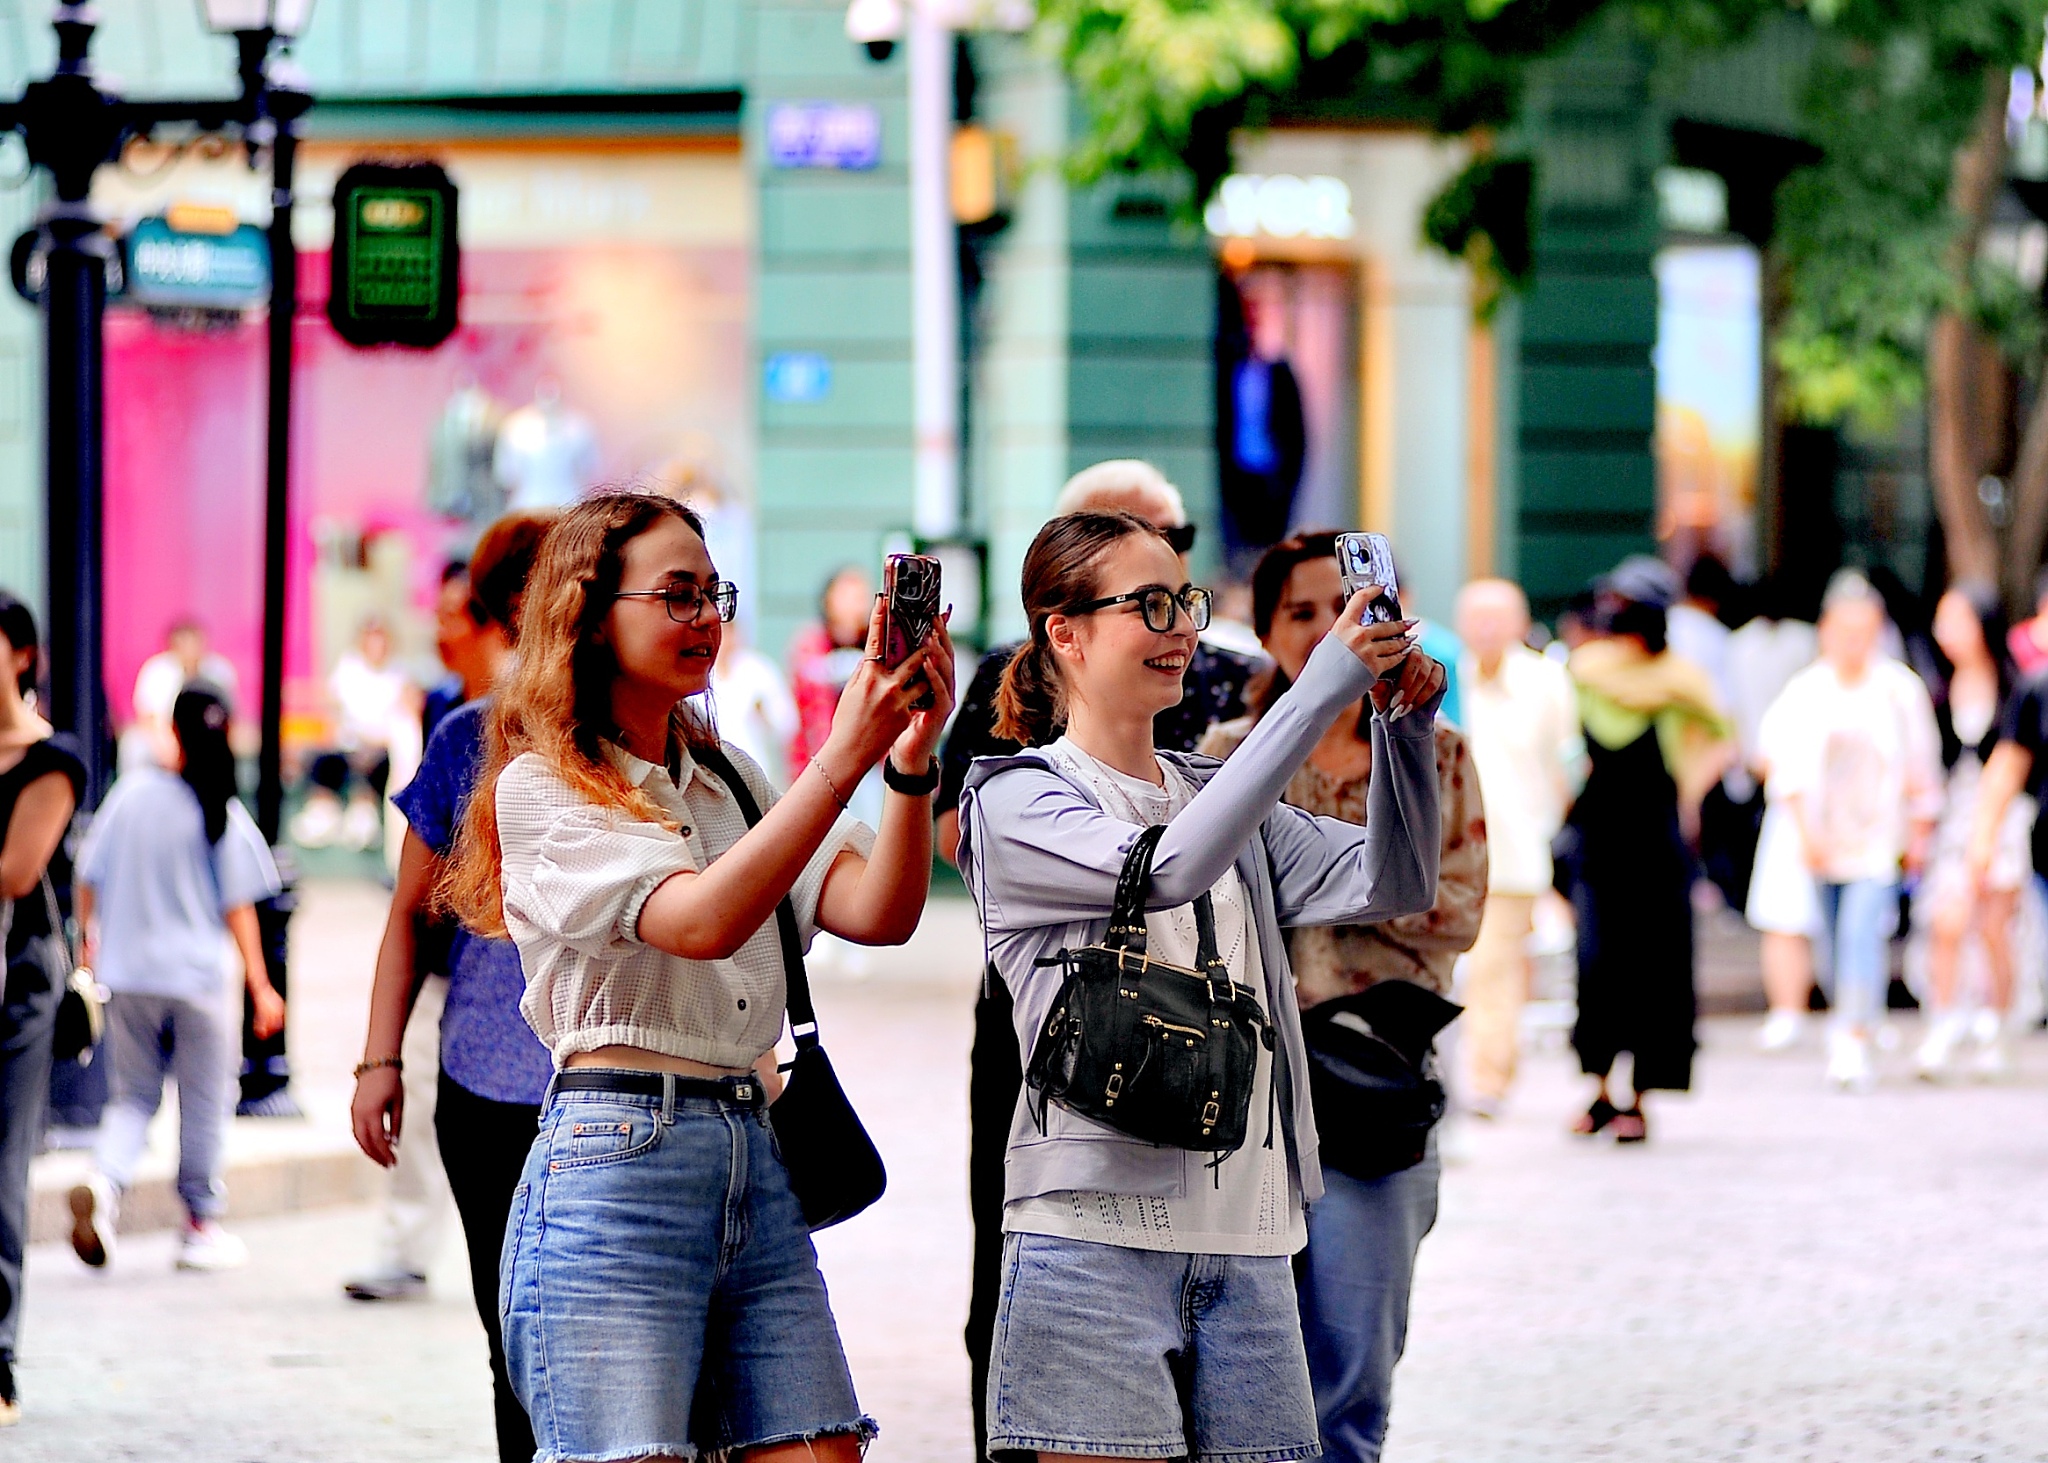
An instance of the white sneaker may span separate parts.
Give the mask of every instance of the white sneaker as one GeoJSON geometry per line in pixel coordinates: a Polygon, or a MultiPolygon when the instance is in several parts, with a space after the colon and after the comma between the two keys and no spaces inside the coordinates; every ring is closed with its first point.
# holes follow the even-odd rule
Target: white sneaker
{"type": "Polygon", "coordinates": [[[334,843],[342,825],[342,810],[338,801],[332,794],[321,792],[312,795],[291,821],[289,832],[294,843],[306,848],[326,847],[334,843]]]}
{"type": "Polygon", "coordinates": [[[1961,1043],[1967,1028],[1967,1019],[1963,1014],[1951,1011],[1935,1014],[1928,1024],[1928,1031],[1915,1056],[1915,1070],[1922,1079],[1936,1081],[1948,1075],[1957,1046],[1961,1043]]]}
{"type": "Polygon", "coordinates": [[[1868,1041],[1846,1030],[1830,1033],[1826,1080],[1843,1091],[1868,1092],[1875,1084],[1875,1074],[1871,1062],[1868,1041]]]}
{"type": "Polygon", "coordinates": [[[184,1232],[176,1264],[176,1269],[209,1272],[237,1268],[247,1263],[248,1251],[245,1242],[220,1228],[215,1221],[205,1220],[188,1224],[184,1232]]]}
{"type": "Polygon", "coordinates": [[[102,1174],[94,1173],[84,1182],[74,1187],[69,1193],[69,1205],[73,1218],[70,1240],[75,1253],[87,1267],[102,1269],[110,1265],[116,1246],[116,1232],[118,1213],[118,1198],[110,1182],[102,1174]]]}
{"type": "Polygon", "coordinates": [[[344,1281],[344,1291],[352,1299],[371,1302],[412,1300],[424,1297],[428,1289],[427,1277],[420,1273],[395,1268],[373,1272],[344,1281]]]}
{"type": "Polygon", "coordinates": [[[358,851],[367,850],[378,841],[382,831],[376,805],[366,799],[356,799],[351,801],[341,819],[339,842],[346,848],[358,851]]]}
{"type": "Polygon", "coordinates": [[[1773,1009],[1758,1033],[1757,1044],[1760,1050],[1767,1052],[1783,1051],[1795,1046],[1803,1033],[1806,1019],[1805,1013],[1794,1010],[1773,1009]]]}
{"type": "Polygon", "coordinates": [[[1984,1044],[1975,1055],[1970,1065],[1971,1074],[1980,1080],[1999,1081],[2008,1079],[2016,1073],[2010,1042],[2002,1028],[1992,1039],[1984,1044]]]}

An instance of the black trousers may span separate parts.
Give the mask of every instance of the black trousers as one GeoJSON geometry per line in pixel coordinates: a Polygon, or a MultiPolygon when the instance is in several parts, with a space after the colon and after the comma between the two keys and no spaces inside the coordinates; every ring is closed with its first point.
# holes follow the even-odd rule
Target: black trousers
{"type": "Polygon", "coordinates": [[[972,1405],[978,1458],[987,1461],[986,1395],[1002,1270],[1005,1158],[1013,1115],[1023,1080],[1011,995],[999,976],[989,970],[976,1006],[970,1077],[970,1206],[974,1232],[970,1303],[965,1339],[971,1366],[972,1405]]]}
{"type": "Polygon", "coordinates": [[[495,1101],[469,1091],[443,1072],[439,1078],[435,1124],[440,1152],[463,1229],[470,1262],[474,1301],[488,1339],[498,1450],[501,1463],[530,1463],[536,1448],[530,1423],[508,1379],[498,1312],[500,1258],[512,1200],[538,1129],[539,1106],[495,1101]]]}

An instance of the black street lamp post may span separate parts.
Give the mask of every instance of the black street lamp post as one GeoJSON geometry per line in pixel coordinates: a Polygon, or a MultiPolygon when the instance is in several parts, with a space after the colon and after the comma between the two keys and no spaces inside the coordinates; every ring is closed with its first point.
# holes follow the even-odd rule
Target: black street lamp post
{"type": "MultiPolygon", "coordinates": [[[[240,131],[253,166],[259,148],[270,148],[272,181],[263,663],[257,820],[268,842],[278,844],[282,812],[281,720],[293,326],[297,300],[296,254],[291,235],[292,179],[297,123],[311,105],[310,95],[286,79],[274,43],[297,36],[309,18],[313,0],[201,0],[207,27],[237,40],[240,96],[228,100],[129,102],[98,87],[88,55],[96,20],[87,4],[59,3],[53,17],[59,60],[50,78],[27,84],[19,101],[0,104],[0,131],[20,131],[31,163],[49,170],[55,197],[40,219],[27,279],[41,301],[45,325],[47,382],[47,563],[53,724],[76,735],[84,746],[89,777],[86,807],[95,806],[110,780],[111,733],[102,662],[103,324],[109,269],[119,258],[88,203],[94,173],[129,141],[169,125],[240,131]]],[[[270,1100],[270,1111],[290,1111],[282,1035],[257,1044],[245,1029],[244,1108],[270,1100]]],[[[285,991],[285,929],[291,906],[290,892],[262,912],[272,982],[285,991]]]]}

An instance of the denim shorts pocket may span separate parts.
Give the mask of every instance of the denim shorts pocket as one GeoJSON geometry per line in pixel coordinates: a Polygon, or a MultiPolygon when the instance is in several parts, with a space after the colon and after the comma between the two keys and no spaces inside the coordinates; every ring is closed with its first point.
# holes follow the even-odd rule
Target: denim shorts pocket
{"type": "Polygon", "coordinates": [[[599,1166],[632,1158],[651,1149],[658,1143],[662,1122],[654,1111],[622,1108],[600,1108],[587,1117],[564,1116],[555,1123],[549,1148],[549,1168],[551,1172],[599,1166]]]}
{"type": "Polygon", "coordinates": [[[530,1184],[522,1183],[513,1192],[500,1259],[497,1298],[497,1313],[502,1330],[509,1317],[512,1302],[513,1276],[524,1240],[524,1227],[531,1193],[530,1184]]]}

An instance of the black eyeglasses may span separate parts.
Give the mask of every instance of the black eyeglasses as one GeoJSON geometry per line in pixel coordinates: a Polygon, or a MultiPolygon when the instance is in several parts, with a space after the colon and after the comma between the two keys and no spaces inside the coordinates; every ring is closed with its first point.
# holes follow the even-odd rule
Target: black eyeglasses
{"type": "Polygon", "coordinates": [[[1209,590],[1186,585],[1176,592],[1163,585],[1152,585],[1127,593],[1086,602],[1073,608],[1072,614],[1086,614],[1126,603],[1137,603],[1148,629],[1163,634],[1173,630],[1180,610],[1185,610],[1196,633],[1206,629],[1211,621],[1212,596],[1209,590]]]}
{"type": "Polygon", "coordinates": [[[670,619],[677,624],[694,624],[700,620],[705,603],[712,604],[720,622],[731,622],[736,612],[739,594],[738,586],[730,580],[716,579],[701,588],[693,583],[679,582],[663,589],[616,592],[615,599],[649,598],[663,601],[670,619]]]}
{"type": "Polygon", "coordinates": [[[1196,541],[1197,527],[1193,522],[1176,525],[1163,530],[1163,534],[1170,547],[1178,554],[1185,555],[1191,551],[1196,541]]]}

